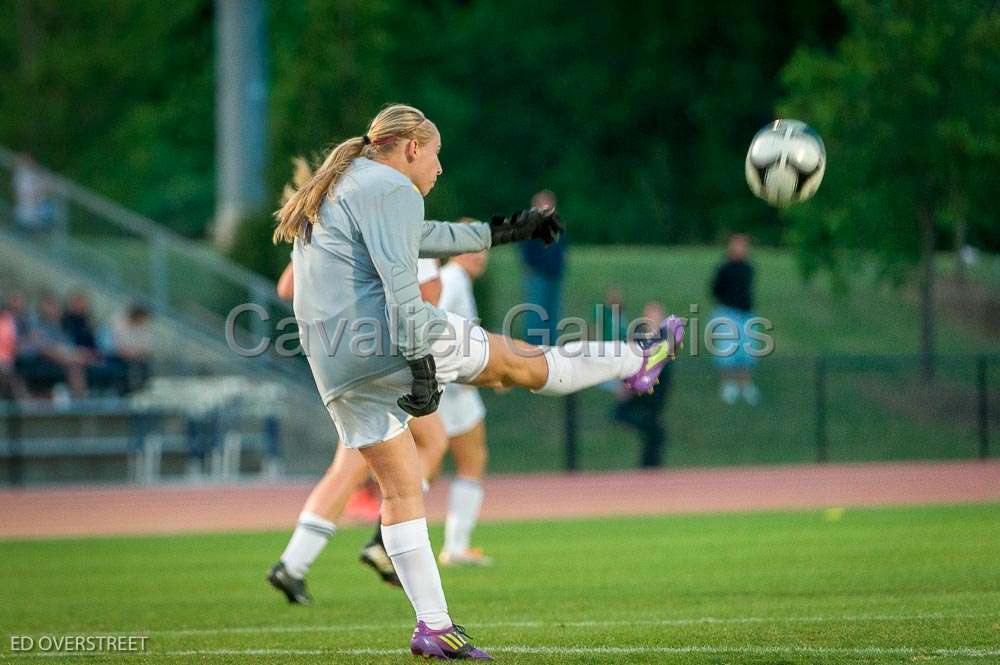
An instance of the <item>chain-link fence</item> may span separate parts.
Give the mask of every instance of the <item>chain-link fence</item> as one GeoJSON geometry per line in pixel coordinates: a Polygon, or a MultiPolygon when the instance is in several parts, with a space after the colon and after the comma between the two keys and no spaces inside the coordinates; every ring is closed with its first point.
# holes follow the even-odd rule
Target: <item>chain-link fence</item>
{"type": "MultiPolygon", "coordinates": [[[[995,455],[1000,424],[1000,355],[938,357],[932,375],[927,376],[920,357],[866,356],[763,360],[752,374],[761,401],[752,407],[741,399],[734,405],[721,400],[719,375],[708,359],[682,358],[671,368],[667,396],[658,413],[664,433],[660,455],[664,467],[971,458],[995,455]]],[[[482,390],[488,409],[487,423],[492,472],[622,469],[638,466],[644,460],[644,447],[657,445],[657,437],[649,435],[642,418],[622,407],[622,396],[610,390],[594,388],[564,399],[545,398],[517,390],[502,394],[482,390]]]]}

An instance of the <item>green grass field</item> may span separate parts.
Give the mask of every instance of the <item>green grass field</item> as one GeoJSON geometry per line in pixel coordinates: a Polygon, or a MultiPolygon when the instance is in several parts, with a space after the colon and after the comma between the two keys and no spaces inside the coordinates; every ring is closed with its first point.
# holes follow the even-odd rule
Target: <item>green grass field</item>
{"type": "MultiPolygon", "coordinates": [[[[840,516],[812,511],[482,525],[475,537],[497,560],[490,569],[444,570],[443,576],[453,616],[503,663],[827,663],[998,662],[1000,650],[1000,503],[965,506],[847,510],[840,516]]],[[[117,632],[150,636],[143,662],[406,663],[411,611],[402,593],[377,583],[354,559],[368,529],[341,531],[310,575],[316,604],[308,608],[288,605],[263,583],[264,571],[285,544],[286,533],[0,542],[4,571],[0,608],[1,658],[17,663],[35,658],[12,655],[8,635],[55,635],[117,632]]],[[[123,656],[91,657],[85,662],[122,661],[123,656]]],[[[432,541],[440,543],[440,530],[432,529],[432,541]]]]}

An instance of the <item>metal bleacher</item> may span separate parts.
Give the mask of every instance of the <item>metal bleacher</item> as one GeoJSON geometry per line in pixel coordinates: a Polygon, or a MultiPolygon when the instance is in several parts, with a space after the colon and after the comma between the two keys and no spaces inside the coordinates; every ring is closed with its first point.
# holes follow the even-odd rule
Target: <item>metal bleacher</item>
{"type": "Polygon", "coordinates": [[[150,484],[168,477],[233,480],[251,473],[272,477],[290,468],[292,472],[315,471],[329,460],[335,440],[329,418],[319,401],[304,359],[281,357],[272,348],[257,357],[245,357],[229,346],[233,342],[247,349],[273,331],[274,323],[292,315],[289,307],[275,296],[273,284],[198,243],[182,238],[151,221],[67,179],[39,168],[55,206],[51,228],[42,233],[24,233],[14,224],[12,180],[18,165],[18,155],[0,146],[0,296],[9,282],[28,292],[45,290],[59,293],[83,286],[91,296],[96,311],[109,315],[131,302],[142,302],[151,309],[160,352],[154,360],[153,379],[141,393],[59,403],[48,400],[0,403],[0,478],[0,483],[125,479],[150,484]],[[226,322],[235,306],[252,303],[268,314],[268,321],[251,315],[226,322]],[[73,460],[69,476],[59,470],[60,460],[73,460]],[[115,469],[97,464],[101,458],[113,458],[115,469]]]}

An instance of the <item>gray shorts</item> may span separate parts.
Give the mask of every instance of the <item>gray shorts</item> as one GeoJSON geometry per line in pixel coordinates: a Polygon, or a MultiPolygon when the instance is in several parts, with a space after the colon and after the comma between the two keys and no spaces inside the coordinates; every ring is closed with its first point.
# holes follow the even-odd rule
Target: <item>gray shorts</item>
{"type": "MultiPolygon", "coordinates": [[[[391,374],[361,383],[327,403],[327,408],[336,426],[341,443],[348,448],[362,448],[393,438],[404,431],[411,416],[397,405],[397,400],[411,390],[412,378],[409,368],[404,368],[391,374]]],[[[474,380],[485,368],[489,359],[488,339],[484,329],[448,311],[448,318],[454,332],[454,339],[441,339],[431,344],[431,352],[435,359],[438,381],[443,385],[454,382],[464,383],[474,380]]]]}

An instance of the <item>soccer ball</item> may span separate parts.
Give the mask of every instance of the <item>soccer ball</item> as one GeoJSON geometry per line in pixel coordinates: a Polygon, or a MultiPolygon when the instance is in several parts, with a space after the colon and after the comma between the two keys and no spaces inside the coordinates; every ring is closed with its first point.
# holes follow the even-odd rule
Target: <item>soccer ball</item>
{"type": "Polygon", "coordinates": [[[796,120],[778,119],[761,129],[752,140],[746,157],[745,174],[750,189],[756,196],[777,207],[783,207],[793,203],[807,200],[816,192],[824,175],[826,164],[826,155],[823,141],[813,129],[803,122],[796,120]]]}

